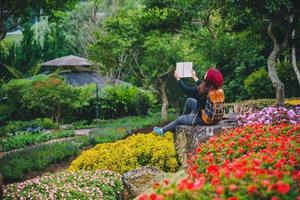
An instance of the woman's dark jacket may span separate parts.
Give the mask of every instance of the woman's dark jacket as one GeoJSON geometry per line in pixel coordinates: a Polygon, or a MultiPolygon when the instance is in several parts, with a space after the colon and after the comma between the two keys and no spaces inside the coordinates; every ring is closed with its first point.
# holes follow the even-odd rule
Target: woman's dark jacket
{"type": "MultiPolygon", "coordinates": [[[[194,86],[186,86],[182,80],[180,78],[177,82],[177,84],[180,88],[181,90],[185,92],[185,94],[197,100],[197,111],[204,109],[206,104],[206,97],[208,93],[208,87],[206,90],[204,94],[205,95],[201,95],[198,90],[198,86],[202,83],[201,82],[199,79],[196,83],[198,85],[194,86]]],[[[198,112],[198,115],[201,119],[201,112],[198,112]]]]}

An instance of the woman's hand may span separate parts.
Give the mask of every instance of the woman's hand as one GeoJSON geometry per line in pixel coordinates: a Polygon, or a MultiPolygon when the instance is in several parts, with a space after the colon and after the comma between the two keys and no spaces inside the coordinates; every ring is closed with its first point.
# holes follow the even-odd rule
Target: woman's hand
{"type": "Polygon", "coordinates": [[[175,69],[174,76],[177,81],[181,79],[179,78],[181,78],[176,70],[175,69]]]}
{"type": "Polygon", "coordinates": [[[199,79],[197,76],[195,71],[193,69],[191,72],[192,76],[192,78],[193,78],[196,83],[199,79]]]}

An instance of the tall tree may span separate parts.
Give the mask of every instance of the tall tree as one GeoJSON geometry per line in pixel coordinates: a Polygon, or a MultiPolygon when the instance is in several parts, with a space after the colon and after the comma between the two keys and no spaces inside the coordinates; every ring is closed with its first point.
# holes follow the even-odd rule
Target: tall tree
{"type": "Polygon", "coordinates": [[[226,20],[227,24],[230,24],[233,31],[239,31],[247,29],[250,30],[250,29],[254,30],[254,27],[258,27],[261,30],[265,30],[264,33],[268,35],[272,42],[273,46],[267,60],[268,73],[276,92],[277,105],[281,105],[284,103],[285,91],[283,82],[280,80],[276,71],[276,60],[285,49],[289,47],[291,40],[292,32],[299,18],[300,6],[300,2],[297,0],[254,0],[250,1],[246,0],[233,1],[229,0],[222,0],[215,4],[215,9],[219,11],[223,19],[226,20]]]}
{"type": "Polygon", "coordinates": [[[21,0],[1,0],[0,3],[0,41],[5,38],[7,32],[13,30],[19,26],[22,21],[25,22],[30,19],[35,15],[39,15],[41,14],[51,16],[55,10],[64,9],[68,8],[72,4],[77,0],[25,0],[27,1],[21,0]]]}

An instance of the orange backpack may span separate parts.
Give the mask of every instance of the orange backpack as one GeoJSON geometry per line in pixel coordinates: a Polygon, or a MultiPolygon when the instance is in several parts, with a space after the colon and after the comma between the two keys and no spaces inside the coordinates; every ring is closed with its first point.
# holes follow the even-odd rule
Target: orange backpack
{"type": "Polygon", "coordinates": [[[220,89],[210,89],[208,93],[207,98],[205,109],[201,110],[201,115],[202,119],[205,124],[214,124],[218,122],[223,118],[224,112],[224,102],[225,96],[224,98],[224,93],[223,89],[219,88],[220,89]]]}

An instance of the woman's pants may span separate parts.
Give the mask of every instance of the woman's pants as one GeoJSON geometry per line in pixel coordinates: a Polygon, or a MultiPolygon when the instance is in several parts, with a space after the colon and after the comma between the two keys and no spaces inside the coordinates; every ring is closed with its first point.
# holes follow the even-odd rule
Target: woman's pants
{"type": "Polygon", "coordinates": [[[190,114],[191,112],[196,113],[197,113],[197,100],[193,98],[188,98],[185,103],[183,114],[180,116],[174,121],[168,124],[162,128],[163,132],[169,131],[173,131],[173,133],[176,129],[176,126],[179,125],[200,125],[204,123],[202,121],[197,115],[195,119],[195,114],[190,114]]]}

